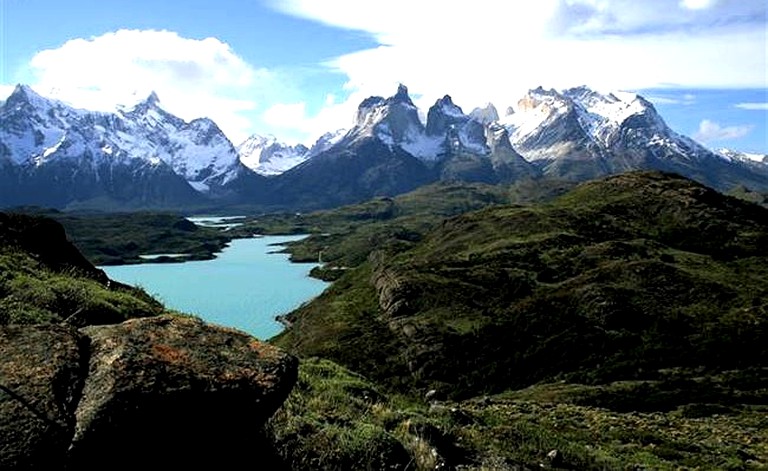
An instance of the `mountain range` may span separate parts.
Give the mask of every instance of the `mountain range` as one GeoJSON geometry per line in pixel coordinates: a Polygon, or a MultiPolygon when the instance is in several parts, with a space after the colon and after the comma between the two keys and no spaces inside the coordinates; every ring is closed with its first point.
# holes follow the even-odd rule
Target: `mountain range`
{"type": "Polygon", "coordinates": [[[438,180],[502,183],[545,178],[577,181],[644,168],[678,173],[725,192],[738,185],[757,191],[768,191],[768,163],[765,157],[725,150],[714,152],[669,128],[650,102],[632,93],[601,94],[583,86],[559,92],[540,88],[530,91],[501,118],[492,104],[466,113],[447,95],[435,102],[422,122],[405,86],[400,85],[393,97],[368,97],[359,106],[352,128],[327,133],[311,146],[283,144],[273,136],[254,135],[235,147],[213,121],[204,117],[187,122],[165,111],[155,93],[134,107],[109,113],[81,110],[41,96],[27,86],[19,85],[0,108],[0,206],[39,205],[60,208],[86,207],[107,209],[223,207],[233,205],[302,210],[336,206],[378,196],[392,196],[438,180]]]}

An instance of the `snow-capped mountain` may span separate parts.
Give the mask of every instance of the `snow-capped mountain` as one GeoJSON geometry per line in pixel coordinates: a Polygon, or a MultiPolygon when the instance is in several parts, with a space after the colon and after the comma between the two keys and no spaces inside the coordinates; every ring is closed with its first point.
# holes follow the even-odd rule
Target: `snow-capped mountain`
{"type": "Polygon", "coordinates": [[[737,182],[747,183],[759,187],[768,186],[768,175],[757,173],[734,160],[727,161],[688,137],[677,133],[669,128],[650,102],[635,93],[618,92],[602,94],[585,87],[577,87],[560,92],[539,88],[528,92],[518,103],[513,112],[501,118],[500,122],[509,132],[512,145],[521,155],[541,169],[545,176],[581,180],[638,169],[653,169],[675,172],[690,177],[715,188],[725,189],[737,182]]]}
{"type": "Polygon", "coordinates": [[[339,130],[324,133],[323,135],[319,137],[309,150],[308,155],[310,157],[317,155],[329,149],[342,140],[348,131],[345,129],[337,129],[339,130]]]}
{"type": "Polygon", "coordinates": [[[440,146],[439,155],[444,155],[448,153],[465,151],[481,155],[487,155],[490,151],[486,143],[485,127],[483,123],[464,113],[461,108],[454,104],[450,96],[446,95],[429,108],[425,133],[429,138],[437,140],[440,146]]]}
{"type": "Polygon", "coordinates": [[[583,86],[563,91],[533,89],[502,117],[491,103],[466,114],[447,94],[427,110],[425,123],[402,84],[392,97],[368,97],[359,105],[352,128],[324,134],[312,147],[285,145],[272,136],[254,135],[235,149],[214,122],[205,118],[187,122],[163,110],[155,93],[131,109],[107,113],[79,110],[37,94],[28,87],[19,86],[0,108],[0,205],[34,204],[61,207],[92,204],[101,207],[183,207],[202,204],[251,204],[280,209],[312,209],[355,202],[377,196],[392,196],[440,180],[496,183],[549,177],[579,181],[632,170],[651,169],[675,172],[725,192],[738,185],[757,191],[768,191],[768,157],[725,150],[713,151],[670,129],[649,102],[637,94],[621,92],[602,94],[583,86]]]}
{"type": "Polygon", "coordinates": [[[103,198],[130,201],[140,205],[152,205],[153,200],[162,205],[185,203],[195,199],[197,194],[214,194],[237,177],[244,170],[232,145],[213,121],[204,118],[186,122],[164,111],[154,93],[131,109],[107,113],[79,110],[58,101],[42,97],[26,86],[19,85],[0,108],[0,160],[3,164],[2,173],[6,180],[11,174],[17,183],[5,189],[7,204],[47,204],[62,206],[77,200],[103,198]],[[163,188],[155,188],[154,179],[162,180],[163,188]],[[36,198],[41,194],[49,194],[50,198],[36,198]],[[117,181],[123,178],[134,181],[129,182],[117,181]]]}
{"type": "Polygon", "coordinates": [[[396,94],[388,98],[376,96],[367,98],[359,105],[354,126],[338,144],[352,145],[368,138],[375,138],[391,148],[396,147],[417,158],[427,161],[434,160],[440,152],[440,140],[426,135],[424,126],[418,117],[418,110],[411,100],[406,86],[400,84],[398,88],[396,94]]]}
{"type": "Polygon", "coordinates": [[[493,183],[531,177],[537,174],[536,169],[522,158],[510,145],[506,130],[494,131],[480,120],[464,113],[447,95],[435,103],[428,112],[426,125],[420,121],[417,107],[412,102],[404,85],[399,85],[395,94],[388,98],[375,96],[363,100],[357,110],[354,126],[323,151],[313,154],[320,147],[317,143],[310,152],[313,157],[275,178],[276,190],[289,204],[316,207],[344,204],[375,196],[396,194],[413,189],[423,184],[443,180],[475,181],[493,183]]]}
{"type": "Polygon", "coordinates": [[[266,176],[278,175],[306,160],[309,156],[309,149],[301,144],[292,146],[279,142],[275,136],[263,136],[254,134],[241,143],[237,148],[242,163],[257,173],[266,176]]]}
{"type": "Polygon", "coordinates": [[[302,163],[308,159],[327,150],[339,142],[347,132],[345,129],[328,132],[319,137],[310,149],[303,144],[291,145],[280,142],[274,135],[264,136],[257,134],[252,135],[237,147],[241,162],[256,173],[265,176],[275,176],[281,174],[302,163]]]}
{"type": "Polygon", "coordinates": [[[764,154],[743,152],[725,148],[721,148],[714,151],[721,157],[729,161],[738,161],[750,164],[761,164],[768,165],[768,154],[764,154]]]}
{"type": "Polygon", "coordinates": [[[481,123],[485,125],[489,125],[495,123],[499,121],[499,115],[497,110],[492,103],[487,103],[484,107],[480,108],[476,108],[470,112],[469,116],[481,123]]]}
{"type": "MultiPolygon", "coordinates": [[[[409,97],[407,87],[401,84],[398,88],[396,94],[389,98],[371,97],[363,101],[358,108],[355,125],[336,145],[336,147],[349,147],[364,139],[375,139],[392,149],[396,148],[432,166],[436,165],[456,155],[490,156],[492,149],[490,142],[494,140],[488,128],[498,117],[495,108],[489,104],[486,108],[474,110],[469,116],[446,95],[440,99],[428,110],[426,124],[422,124],[419,118],[418,110],[409,97]]],[[[495,140],[501,139],[497,134],[495,140]]]]}
{"type": "Polygon", "coordinates": [[[236,178],[242,168],[239,164],[239,156],[231,143],[212,120],[205,118],[196,119],[188,123],[161,109],[157,95],[153,92],[148,98],[127,112],[119,111],[117,116],[122,117],[126,126],[120,132],[112,134],[110,129],[105,129],[105,138],[114,142],[117,147],[125,150],[128,155],[140,158],[158,158],[169,165],[198,191],[209,192],[212,188],[224,186],[236,178]]]}

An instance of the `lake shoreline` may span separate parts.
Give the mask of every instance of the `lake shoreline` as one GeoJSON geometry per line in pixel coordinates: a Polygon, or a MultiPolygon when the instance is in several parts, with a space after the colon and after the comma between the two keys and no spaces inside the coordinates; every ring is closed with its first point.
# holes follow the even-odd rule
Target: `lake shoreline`
{"type": "Polygon", "coordinates": [[[322,293],[329,284],[310,276],[310,272],[317,264],[293,262],[284,250],[278,251],[274,248],[308,236],[296,235],[233,239],[231,244],[211,260],[170,263],[149,263],[105,266],[101,267],[111,279],[123,283],[140,286],[152,295],[163,301],[169,308],[196,315],[205,321],[242,330],[258,338],[267,339],[279,334],[287,327],[282,316],[322,293]]]}

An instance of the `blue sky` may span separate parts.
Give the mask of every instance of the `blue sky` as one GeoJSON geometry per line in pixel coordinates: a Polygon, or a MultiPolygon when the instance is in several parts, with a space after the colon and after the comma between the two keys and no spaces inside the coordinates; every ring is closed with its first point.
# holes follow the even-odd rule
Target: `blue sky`
{"type": "Polygon", "coordinates": [[[43,95],[55,97],[82,108],[110,110],[119,105],[131,106],[155,89],[166,109],[188,120],[205,115],[215,120],[235,144],[251,133],[272,134],[287,141],[309,143],[323,132],[350,126],[358,103],[368,95],[392,95],[398,82],[407,84],[415,101],[423,110],[446,93],[467,111],[491,101],[501,110],[513,104],[531,87],[564,88],[585,84],[598,90],[635,90],[650,99],[673,128],[708,145],[768,154],[768,88],[766,74],[766,1],[760,0],[475,0],[471,2],[443,0],[221,0],[213,1],[115,0],[0,0],[0,95],[7,96],[15,83],[27,83],[43,95]]]}

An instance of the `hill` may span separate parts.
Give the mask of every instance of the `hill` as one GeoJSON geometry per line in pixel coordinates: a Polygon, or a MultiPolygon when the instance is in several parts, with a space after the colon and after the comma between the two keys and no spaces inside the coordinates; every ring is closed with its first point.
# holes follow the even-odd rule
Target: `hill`
{"type": "Polygon", "coordinates": [[[115,323],[131,318],[159,315],[165,311],[162,305],[142,291],[109,280],[105,274],[91,265],[67,239],[63,227],[52,220],[44,217],[0,213],[0,265],[2,273],[0,280],[0,325],[13,324],[32,324],[66,322],[78,326],[115,323]]]}
{"type": "MultiPolygon", "coordinates": [[[[67,242],[62,227],[44,217],[0,216],[1,316],[0,361],[0,426],[25,439],[0,443],[0,467],[17,470],[34,461],[56,470],[72,441],[76,453],[68,458],[87,467],[131,449],[133,465],[159,454],[162,465],[232,466],[242,462],[242,450],[259,450],[259,461],[275,469],[752,469],[768,464],[766,413],[766,211],[676,176],[641,172],[585,184],[563,195],[567,184],[548,187],[522,182],[509,186],[440,183],[396,198],[382,198],[334,211],[250,218],[243,230],[314,231],[318,233],[292,248],[297,258],[316,256],[318,247],[337,280],[324,295],[289,316],[294,326],[274,341],[304,356],[292,391],[295,363],[287,355],[231,330],[212,327],[185,316],[165,316],[163,307],[141,292],[109,281],[67,242]],[[29,404],[44,404],[52,420],[30,415],[29,404]],[[289,394],[261,435],[258,426],[289,394]],[[122,398],[131,396],[131,414],[122,413],[122,398]],[[70,324],[113,324],[75,329],[59,323],[70,324]],[[191,443],[200,453],[175,453],[191,443]],[[241,434],[246,422],[254,434],[241,434]],[[134,316],[152,316],[115,324],[134,316]]],[[[173,218],[159,218],[159,228],[173,222],[173,218]]]]}
{"type": "Polygon", "coordinates": [[[275,343],[301,355],[327,357],[392,387],[424,392],[433,388],[449,397],[467,397],[556,380],[597,383],[622,379],[653,379],[667,367],[718,371],[766,365],[768,354],[764,343],[768,319],[766,257],[768,253],[768,214],[765,209],[718,193],[682,177],[656,173],[630,173],[582,185],[550,203],[537,205],[495,206],[449,219],[411,245],[382,243],[385,250],[373,250],[367,258],[345,274],[320,297],[288,316],[292,325],[275,343]]]}

